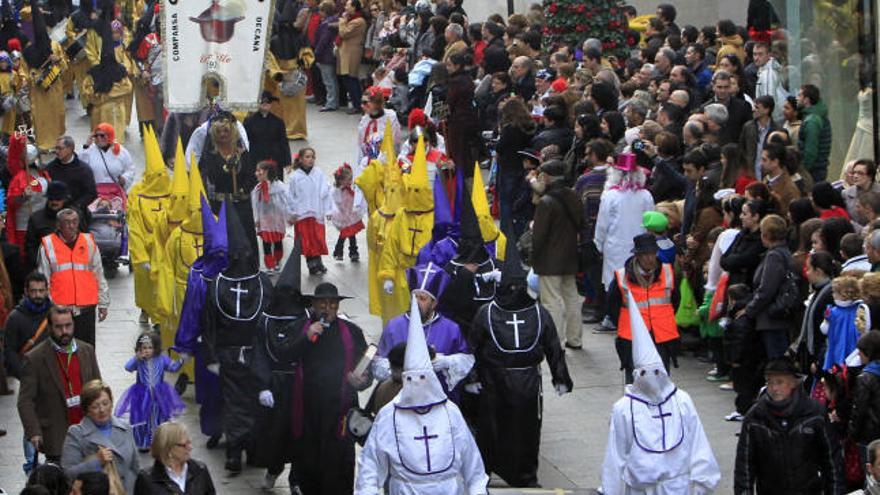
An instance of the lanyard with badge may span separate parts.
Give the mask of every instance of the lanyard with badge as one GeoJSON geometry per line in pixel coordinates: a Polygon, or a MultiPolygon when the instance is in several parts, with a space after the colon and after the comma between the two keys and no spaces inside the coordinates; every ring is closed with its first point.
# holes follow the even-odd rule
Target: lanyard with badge
{"type": "MultiPolygon", "coordinates": [[[[66,367],[62,366],[59,366],[68,386],[69,395],[66,398],[66,404],[68,408],[80,407],[80,395],[74,393],[73,385],[70,379],[69,371],[73,353],[69,351],[67,354],[67,363],[66,367]]],[[[67,349],[70,351],[70,348],[67,349]]]]}

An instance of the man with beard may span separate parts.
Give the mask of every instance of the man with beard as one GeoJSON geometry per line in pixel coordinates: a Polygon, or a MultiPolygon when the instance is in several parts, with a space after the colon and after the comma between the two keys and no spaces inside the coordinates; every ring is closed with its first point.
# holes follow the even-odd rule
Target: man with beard
{"type": "MultiPolygon", "coordinates": [[[[282,473],[285,464],[293,461],[293,451],[289,440],[292,435],[291,428],[292,394],[294,377],[297,370],[295,364],[282,359],[279,346],[295,336],[292,332],[294,323],[300,319],[309,317],[305,300],[301,292],[301,249],[298,238],[293,250],[276,283],[271,300],[258,321],[251,370],[258,385],[260,409],[253,436],[262,443],[256,454],[256,464],[267,468],[262,489],[272,489],[278,476],[282,473]]],[[[296,493],[297,479],[292,465],[288,479],[292,493],[296,493]]]]}
{"type": "Polygon", "coordinates": [[[714,493],[721,475],[693,402],[687,393],[677,388],[671,380],[631,291],[626,291],[628,321],[632,337],[632,356],[634,382],[625,387],[625,395],[613,405],[607,444],[601,478],[603,495],[677,494],[682,493],[701,495],[714,493]]]}
{"type": "Polygon", "coordinates": [[[207,370],[219,375],[223,404],[223,432],[226,438],[226,469],[233,473],[239,473],[242,468],[242,452],[248,442],[254,419],[253,405],[257,402],[256,380],[250,369],[253,359],[253,343],[256,336],[256,322],[272,296],[272,285],[267,275],[260,272],[255,250],[251,249],[235,208],[229,208],[227,212],[227,231],[229,244],[228,265],[212,282],[208,290],[208,298],[204,313],[203,339],[207,348],[207,370]]]}
{"type": "Polygon", "coordinates": [[[38,452],[44,453],[48,462],[59,463],[68,426],[79,423],[84,418],[84,412],[80,406],[80,392],[84,384],[101,377],[94,349],[91,345],[74,337],[74,320],[72,307],[51,306],[48,316],[50,338],[37,345],[24,356],[21,378],[21,385],[18,401],[18,409],[25,436],[38,452]]]}
{"type": "Polygon", "coordinates": [[[26,277],[24,297],[10,313],[5,325],[4,348],[5,362],[9,375],[21,380],[22,363],[21,356],[45,339],[50,334],[46,331],[46,325],[42,325],[51,304],[48,291],[48,281],[42,273],[32,272],[26,277]]]}
{"type": "MultiPolygon", "coordinates": [[[[475,361],[457,324],[437,312],[437,301],[444,291],[449,279],[449,275],[431,261],[424,265],[418,265],[407,270],[407,277],[412,296],[417,302],[418,312],[428,345],[437,353],[433,361],[434,370],[443,374],[440,378],[444,393],[457,403],[460,398],[459,390],[455,386],[468,375],[475,361]]],[[[383,331],[379,342],[377,354],[372,367],[374,377],[379,380],[385,380],[391,377],[391,366],[387,356],[395,346],[407,342],[408,329],[410,325],[410,313],[405,313],[390,321],[383,331]]]]}
{"type": "Polygon", "coordinates": [[[309,319],[301,319],[295,323],[291,333],[294,337],[285,341],[280,347],[283,362],[296,362],[297,369],[293,386],[292,433],[295,451],[294,462],[300,489],[306,495],[332,494],[337,495],[351,494],[354,482],[355,452],[353,439],[345,434],[344,419],[350,408],[358,406],[357,392],[368,387],[371,381],[368,375],[356,375],[353,371],[367,347],[362,330],[352,322],[338,317],[339,303],[346,296],[340,296],[335,285],[326,282],[318,285],[309,297],[312,303],[309,319]]]}
{"type": "Polygon", "coordinates": [[[479,390],[479,419],[477,425],[477,441],[488,472],[495,472],[512,487],[538,487],[537,472],[540,441],[542,403],[541,362],[546,358],[549,365],[553,384],[558,395],[569,393],[573,387],[555,325],[548,311],[528,295],[525,274],[516,246],[512,244],[508,248],[498,293],[492,301],[482,306],[474,319],[469,341],[476,357],[475,371],[479,381],[471,386],[479,390]]]}

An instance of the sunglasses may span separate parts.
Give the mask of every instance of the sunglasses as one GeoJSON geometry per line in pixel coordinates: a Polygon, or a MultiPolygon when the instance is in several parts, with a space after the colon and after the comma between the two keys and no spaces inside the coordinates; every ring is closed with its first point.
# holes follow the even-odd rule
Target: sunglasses
{"type": "Polygon", "coordinates": [[[105,133],[95,133],[95,137],[104,138],[108,137],[107,136],[105,133]]]}

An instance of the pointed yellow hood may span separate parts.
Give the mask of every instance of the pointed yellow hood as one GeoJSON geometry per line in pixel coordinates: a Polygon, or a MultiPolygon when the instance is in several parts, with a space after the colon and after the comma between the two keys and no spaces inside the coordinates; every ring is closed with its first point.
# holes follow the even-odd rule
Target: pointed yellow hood
{"type": "Polygon", "coordinates": [[[189,180],[186,168],[186,164],[182,142],[178,136],[172,182],[169,212],[169,221],[173,223],[179,223],[186,219],[188,215],[189,180]]]}
{"type": "Polygon", "coordinates": [[[167,172],[155,134],[150,126],[146,126],[144,134],[145,163],[145,170],[137,190],[138,194],[144,196],[157,197],[168,196],[171,191],[171,182],[167,172]]]}
{"type": "Polygon", "coordinates": [[[491,214],[480,169],[479,164],[475,162],[474,169],[473,182],[471,194],[471,200],[479,225],[483,241],[487,243],[495,241],[496,258],[503,261],[506,253],[506,237],[495,224],[494,220],[491,214]]]}
{"type": "Polygon", "coordinates": [[[206,195],[197,162],[193,159],[190,164],[189,187],[189,191],[187,199],[187,203],[189,218],[185,221],[186,229],[191,232],[202,232],[201,203],[201,196],[206,195]]]}
{"type": "Polygon", "coordinates": [[[390,125],[386,125],[385,127],[383,140],[381,144],[381,151],[384,155],[386,159],[386,163],[390,162],[396,164],[397,160],[394,143],[394,140],[391,127],[390,125]]]}
{"type": "Polygon", "coordinates": [[[426,150],[424,142],[424,137],[420,134],[416,148],[410,173],[404,180],[406,188],[405,199],[405,206],[408,211],[420,212],[433,210],[433,191],[428,178],[427,169],[426,150]]]}

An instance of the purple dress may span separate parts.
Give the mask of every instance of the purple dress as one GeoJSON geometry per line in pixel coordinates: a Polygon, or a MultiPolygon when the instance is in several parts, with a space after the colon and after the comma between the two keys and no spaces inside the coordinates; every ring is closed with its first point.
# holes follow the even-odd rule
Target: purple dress
{"type": "Polygon", "coordinates": [[[125,365],[125,369],[130,372],[137,372],[136,383],[127,389],[117,405],[115,416],[122,416],[128,412],[134,436],[138,448],[145,449],[151,446],[153,432],[157,426],[182,413],[186,407],[173,387],[164,381],[164,372],[177,372],[182,366],[182,361],[173,361],[165,354],[143,361],[132,356],[125,365]]]}
{"type": "MultiPolygon", "coordinates": [[[[436,313],[432,319],[423,325],[428,346],[437,353],[445,355],[464,354],[471,354],[467,342],[463,336],[458,325],[448,318],[436,313]]],[[[396,346],[407,341],[409,321],[409,314],[405,313],[390,320],[384,329],[378,345],[377,356],[386,358],[391,350],[396,346]]],[[[453,391],[448,390],[445,377],[441,372],[438,376],[445,392],[456,403],[459,399],[459,389],[458,385],[453,391]]]]}

